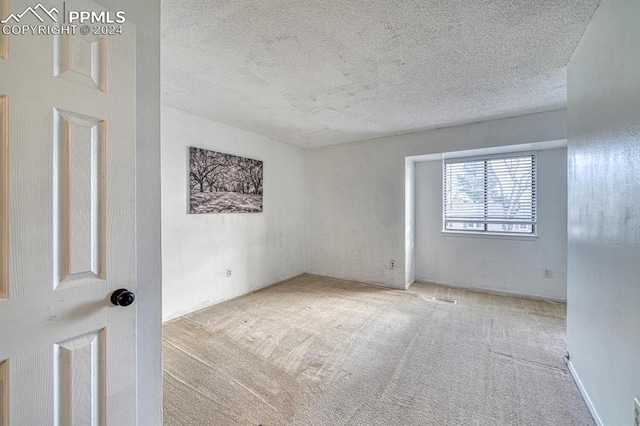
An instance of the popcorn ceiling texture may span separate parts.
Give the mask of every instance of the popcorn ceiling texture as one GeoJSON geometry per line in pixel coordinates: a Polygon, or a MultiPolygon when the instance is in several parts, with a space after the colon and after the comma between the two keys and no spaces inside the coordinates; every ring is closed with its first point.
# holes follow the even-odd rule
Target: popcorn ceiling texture
{"type": "Polygon", "coordinates": [[[162,100],[164,104],[272,138],[304,147],[317,147],[487,119],[564,108],[566,103],[566,66],[600,0],[444,0],[400,1],[330,0],[307,2],[296,0],[164,0],[162,8],[162,100]]]}

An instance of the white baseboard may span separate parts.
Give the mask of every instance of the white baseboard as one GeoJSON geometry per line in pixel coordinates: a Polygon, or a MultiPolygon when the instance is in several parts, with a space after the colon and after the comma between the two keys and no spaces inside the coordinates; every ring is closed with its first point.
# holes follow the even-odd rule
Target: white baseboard
{"type": "Polygon", "coordinates": [[[303,274],[338,280],[352,282],[361,284],[365,284],[370,285],[376,287],[387,289],[402,290],[406,290],[405,286],[401,287],[397,287],[392,285],[388,285],[383,283],[370,281],[358,280],[351,278],[342,277],[338,276],[324,274],[312,272],[306,272],[303,274]]]}
{"type": "Polygon", "coordinates": [[[437,281],[429,279],[416,277],[415,282],[431,283],[451,287],[460,288],[465,290],[502,295],[530,299],[566,303],[566,299],[532,294],[522,293],[507,290],[503,290],[483,287],[459,284],[437,281]]]}
{"type": "Polygon", "coordinates": [[[604,426],[590,398],[579,377],[571,361],[567,361],[567,365],[570,372],[590,412],[595,421],[598,426],[604,426]]]}
{"type": "Polygon", "coordinates": [[[211,301],[206,301],[198,305],[192,306],[187,309],[175,312],[165,317],[163,317],[162,322],[164,324],[182,317],[189,314],[223,303],[248,295],[265,289],[304,274],[305,273],[297,273],[289,277],[266,283],[256,288],[251,289],[243,293],[224,298],[211,301]]]}

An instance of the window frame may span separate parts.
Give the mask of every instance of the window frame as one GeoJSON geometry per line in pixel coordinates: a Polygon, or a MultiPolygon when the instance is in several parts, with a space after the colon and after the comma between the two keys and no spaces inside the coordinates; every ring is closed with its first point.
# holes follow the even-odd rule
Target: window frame
{"type": "MultiPolygon", "coordinates": [[[[475,236],[498,237],[518,237],[526,239],[538,237],[538,181],[537,177],[538,165],[538,151],[516,151],[506,153],[461,157],[444,157],[442,161],[442,226],[441,231],[443,234],[475,236]],[[531,224],[532,228],[532,232],[511,232],[489,231],[488,228],[489,222],[485,221],[488,207],[487,184],[488,177],[486,161],[496,159],[505,159],[523,157],[529,157],[530,155],[533,159],[532,183],[531,187],[533,202],[532,206],[534,211],[533,220],[531,224]],[[455,222],[451,220],[447,221],[446,214],[446,164],[457,163],[474,162],[475,161],[484,161],[484,205],[485,219],[480,222],[474,222],[482,225],[482,229],[477,228],[461,229],[447,229],[447,222],[455,222]]],[[[475,221],[460,221],[458,223],[470,223],[475,221]]],[[[520,226],[523,224],[515,222],[514,226],[520,226]]]]}

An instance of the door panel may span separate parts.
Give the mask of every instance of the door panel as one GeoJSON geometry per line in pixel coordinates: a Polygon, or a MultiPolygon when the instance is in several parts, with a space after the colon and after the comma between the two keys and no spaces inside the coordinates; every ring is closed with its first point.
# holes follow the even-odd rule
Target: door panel
{"type": "Polygon", "coordinates": [[[8,425],[8,361],[0,361],[0,426],[4,426],[8,425]]]}
{"type": "Polygon", "coordinates": [[[8,298],[8,241],[9,228],[8,219],[8,201],[9,197],[8,186],[9,179],[8,172],[8,98],[0,93],[0,300],[8,298]]]}
{"type": "MultiPolygon", "coordinates": [[[[1,39],[10,49],[0,62],[0,174],[2,215],[0,219],[0,339],[0,425],[110,425],[133,425],[136,418],[136,387],[135,306],[117,307],[110,303],[110,294],[118,288],[136,289],[135,272],[135,27],[125,22],[122,35],[96,37],[92,36],[12,35],[1,39]]],[[[104,10],[90,1],[67,1],[66,10],[104,10]]],[[[19,13],[32,4],[23,0],[12,0],[9,12],[19,13]]],[[[62,1],[43,3],[46,8],[56,7],[62,12],[62,1]]]]}
{"type": "Polygon", "coordinates": [[[54,64],[54,75],[61,77],[85,86],[98,89],[104,92],[106,91],[106,81],[104,68],[106,64],[106,41],[104,38],[92,37],[84,37],[72,35],[61,35],[55,37],[54,64]]]}
{"type": "Polygon", "coordinates": [[[105,198],[104,187],[105,137],[106,123],[102,120],[55,109],[53,113],[54,136],[53,145],[55,169],[54,184],[54,287],[81,281],[93,281],[105,278],[104,268],[105,242],[104,236],[105,226],[104,214],[105,198]]]}
{"type": "Polygon", "coordinates": [[[61,425],[96,426],[104,424],[105,417],[105,393],[103,371],[105,367],[104,350],[105,329],[96,332],[87,334],[55,345],[54,350],[54,387],[55,391],[54,416],[61,425]]]}

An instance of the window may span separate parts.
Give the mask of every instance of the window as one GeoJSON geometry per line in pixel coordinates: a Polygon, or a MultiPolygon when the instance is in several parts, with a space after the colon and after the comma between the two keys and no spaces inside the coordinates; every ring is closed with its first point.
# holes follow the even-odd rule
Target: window
{"type": "Polygon", "coordinates": [[[458,232],[475,232],[517,234],[536,234],[536,153],[518,153],[506,155],[468,158],[448,159],[444,161],[444,230],[458,232]]]}

